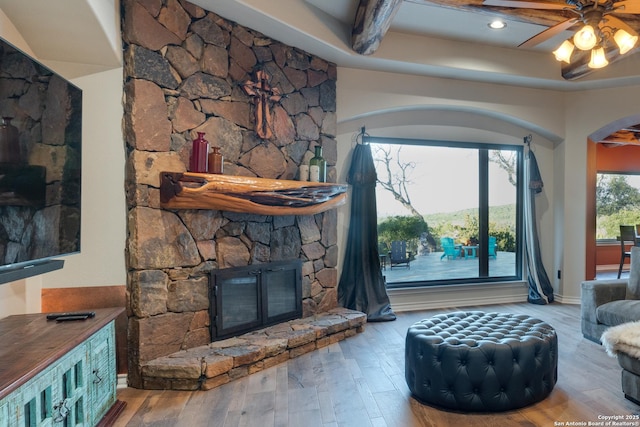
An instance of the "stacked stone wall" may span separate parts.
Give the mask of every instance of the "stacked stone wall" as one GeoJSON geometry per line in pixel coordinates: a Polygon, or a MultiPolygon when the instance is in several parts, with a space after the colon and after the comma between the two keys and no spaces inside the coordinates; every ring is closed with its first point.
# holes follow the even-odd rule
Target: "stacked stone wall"
{"type": "Polygon", "coordinates": [[[126,180],[128,219],[127,241],[129,341],[129,385],[141,388],[141,366],[149,361],[210,342],[209,324],[208,273],[213,269],[292,259],[303,259],[303,313],[305,317],[337,307],[337,228],[335,211],[309,216],[266,216],[210,210],[164,210],[159,205],[159,174],[163,171],[187,171],[192,141],[198,132],[203,132],[211,145],[218,146],[225,158],[224,173],[231,175],[295,180],[300,163],[308,163],[315,146],[321,145],[328,164],[328,181],[335,182],[337,157],[335,99],[336,65],[284,44],[181,0],[126,0],[122,2],[124,56],[124,133],[127,153],[126,180]],[[269,106],[274,137],[264,141],[255,134],[255,101],[245,93],[242,84],[253,79],[259,69],[270,75],[270,84],[285,96],[269,106]]]}

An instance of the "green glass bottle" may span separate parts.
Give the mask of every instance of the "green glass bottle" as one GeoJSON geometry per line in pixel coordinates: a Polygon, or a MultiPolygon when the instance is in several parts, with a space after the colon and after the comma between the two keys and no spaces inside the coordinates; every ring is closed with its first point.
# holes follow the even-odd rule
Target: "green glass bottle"
{"type": "Polygon", "coordinates": [[[309,160],[309,180],[313,182],[326,182],[326,160],[322,156],[322,146],[315,146],[315,156],[309,160]]]}

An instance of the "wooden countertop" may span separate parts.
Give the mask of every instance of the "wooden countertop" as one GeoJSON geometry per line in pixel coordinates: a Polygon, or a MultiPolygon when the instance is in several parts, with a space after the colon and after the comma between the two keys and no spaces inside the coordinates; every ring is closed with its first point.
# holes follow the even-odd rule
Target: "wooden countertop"
{"type": "Polygon", "coordinates": [[[98,331],[125,310],[121,306],[116,308],[94,309],[95,317],[85,320],[61,322],[46,320],[46,314],[30,314],[9,316],[0,320],[0,399],[5,397],[81,343],[98,331]]]}

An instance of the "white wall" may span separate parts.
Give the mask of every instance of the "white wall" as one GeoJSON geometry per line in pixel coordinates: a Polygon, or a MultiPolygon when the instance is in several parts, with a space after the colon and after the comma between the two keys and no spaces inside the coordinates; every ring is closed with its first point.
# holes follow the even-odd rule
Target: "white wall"
{"type": "Polygon", "coordinates": [[[619,119],[639,114],[638,101],[640,97],[640,86],[635,85],[622,88],[606,89],[567,93],[565,114],[566,130],[566,139],[556,151],[556,172],[562,183],[564,193],[556,196],[556,201],[559,205],[563,215],[556,231],[563,239],[556,244],[563,247],[556,251],[556,267],[562,270],[562,279],[558,284],[558,292],[567,299],[580,299],[580,282],[585,278],[586,225],[586,181],[587,137],[601,128],[619,119]]]}
{"type": "MultiPolygon", "coordinates": [[[[579,303],[580,283],[584,279],[586,236],[586,157],[587,137],[596,130],[615,120],[635,113],[634,104],[640,94],[640,87],[633,87],[577,92],[563,92],[405,75],[339,68],[337,85],[338,147],[338,181],[345,182],[354,136],[363,125],[372,136],[416,137],[452,140],[522,144],[522,136],[533,134],[533,146],[545,185],[536,202],[543,261],[554,288],[557,300],[569,303],[579,303]],[[557,270],[562,270],[562,279],[557,278],[557,270]]],[[[393,302],[417,308],[416,299],[425,298],[423,306],[469,301],[498,301],[497,297],[512,300],[526,297],[526,293],[521,293],[511,287],[501,290],[489,287],[484,291],[462,289],[457,295],[443,289],[406,292],[400,297],[397,292],[389,292],[393,302]]],[[[340,208],[339,241],[342,261],[348,222],[349,206],[340,208]]]]}
{"type": "MultiPolygon", "coordinates": [[[[400,112],[404,115],[409,111],[439,111],[480,114],[485,120],[496,119],[506,124],[539,134],[546,139],[558,143],[564,138],[564,103],[563,94],[557,91],[534,89],[448,79],[343,68],[339,68],[337,86],[338,114],[338,133],[355,132],[369,118],[383,113],[400,112]]],[[[487,126],[487,123],[466,121],[455,124],[456,127],[485,128],[495,131],[496,125],[487,126]]],[[[428,122],[433,119],[429,114],[419,118],[428,122]]],[[[447,118],[440,115],[434,124],[438,124],[447,118]]],[[[371,125],[378,127],[379,117],[371,125]]],[[[502,132],[515,136],[511,130],[502,132]]]]}
{"type": "Polygon", "coordinates": [[[124,184],[124,173],[125,151],[121,126],[123,112],[122,105],[122,69],[116,69],[75,79],[71,81],[83,90],[82,193],[82,204],[81,253],[65,257],[65,265],[63,269],[42,275],[43,288],[85,286],[124,285],[126,281],[125,255],[126,225],[126,210],[124,184]]]}
{"type": "MultiPolygon", "coordinates": [[[[42,288],[114,285],[125,285],[126,279],[124,252],[126,233],[126,208],[124,188],[124,175],[125,153],[121,128],[122,114],[122,68],[76,78],[72,82],[83,90],[82,203],[81,253],[61,258],[65,260],[64,269],[7,284],[0,284],[0,318],[15,314],[39,312],[41,301],[40,295],[42,288]]],[[[31,52],[27,44],[0,10],[0,36],[27,52],[31,52]]],[[[74,64],[67,64],[71,69],[74,64]]]]}

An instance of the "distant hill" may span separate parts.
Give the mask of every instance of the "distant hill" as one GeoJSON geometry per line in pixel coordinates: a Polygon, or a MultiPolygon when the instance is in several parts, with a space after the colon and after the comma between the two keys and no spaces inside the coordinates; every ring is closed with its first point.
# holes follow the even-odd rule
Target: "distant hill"
{"type": "MultiPolygon", "coordinates": [[[[447,212],[425,215],[424,218],[428,225],[431,227],[444,223],[451,223],[460,225],[464,224],[465,215],[478,215],[478,208],[469,209],[451,212],[447,212]]],[[[490,207],[489,221],[498,224],[512,225],[515,217],[515,204],[511,204],[507,205],[495,206],[490,207]]]]}

